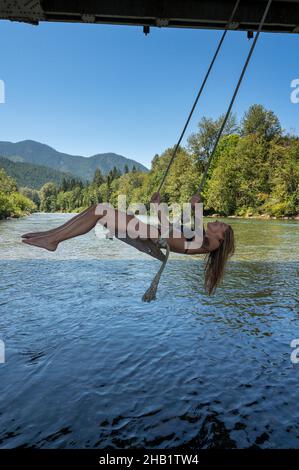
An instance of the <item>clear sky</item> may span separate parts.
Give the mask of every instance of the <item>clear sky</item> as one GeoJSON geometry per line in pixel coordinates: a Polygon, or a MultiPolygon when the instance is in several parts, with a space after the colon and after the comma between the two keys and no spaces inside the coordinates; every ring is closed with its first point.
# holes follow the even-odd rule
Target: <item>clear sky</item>
{"type": "MultiPolygon", "coordinates": [[[[30,139],[45,143],[63,152],[87,156],[104,152],[114,152],[139,161],[148,166],[156,153],[160,153],[176,142],[221,33],[217,31],[152,28],[150,35],[144,37],[141,27],[109,26],[70,24],[42,24],[36,26],[0,21],[1,54],[0,77],[6,84],[6,104],[0,104],[0,140],[16,141],[30,139]]],[[[290,102],[291,81],[299,77],[299,35],[263,34],[260,39],[235,105],[234,110],[239,118],[252,103],[260,103],[277,113],[285,130],[299,134],[299,106],[290,102]]],[[[187,132],[187,136],[196,129],[196,125],[202,115],[217,117],[225,111],[244,59],[251,43],[247,40],[246,33],[230,32],[218,62],[187,132]]]]}

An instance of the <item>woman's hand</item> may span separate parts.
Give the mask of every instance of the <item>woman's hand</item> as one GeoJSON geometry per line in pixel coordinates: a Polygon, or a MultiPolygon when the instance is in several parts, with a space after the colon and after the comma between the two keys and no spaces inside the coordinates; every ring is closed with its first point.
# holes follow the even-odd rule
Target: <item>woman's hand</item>
{"type": "Polygon", "coordinates": [[[150,202],[156,204],[160,204],[161,200],[161,196],[159,192],[155,192],[152,196],[150,202]]]}
{"type": "Polygon", "coordinates": [[[201,202],[201,197],[199,193],[194,194],[190,199],[189,202],[191,205],[192,209],[196,208],[195,207],[195,203],[196,204],[201,202]]]}

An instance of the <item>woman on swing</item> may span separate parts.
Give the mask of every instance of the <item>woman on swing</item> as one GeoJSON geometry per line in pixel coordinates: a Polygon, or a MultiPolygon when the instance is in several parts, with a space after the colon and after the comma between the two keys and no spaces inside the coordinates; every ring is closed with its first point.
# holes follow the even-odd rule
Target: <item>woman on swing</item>
{"type": "MultiPolygon", "coordinates": [[[[119,218],[119,212],[106,204],[98,204],[90,207],[59,227],[48,231],[29,233],[22,235],[22,241],[27,244],[43,248],[54,252],[60,242],[85,234],[95,227],[98,222],[104,226],[117,237],[129,243],[128,239],[117,235],[121,233],[126,233],[130,236],[130,226],[135,228],[138,227],[138,233],[140,237],[154,246],[153,242],[157,242],[160,232],[158,231],[153,235],[153,226],[144,223],[137,218],[124,212],[119,218]]],[[[207,293],[211,295],[222,280],[226,263],[229,257],[233,255],[234,251],[234,233],[230,225],[218,221],[207,223],[206,230],[202,229],[204,234],[203,239],[200,243],[196,243],[196,238],[191,239],[184,237],[183,233],[177,228],[173,228],[164,239],[172,252],[186,254],[206,254],[205,277],[204,287],[207,293]],[[186,243],[192,241],[192,248],[186,248],[186,243]]],[[[196,203],[200,202],[200,195],[194,195],[189,202],[194,209],[196,203]]],[[[160,204],[160,193],[155,193],[150,201],[155,204],[160,204]]],[[[147,252],[153,256],[160,259],[158,255],[152,254],[150,248],[147,252]]],[[[132,246],[136,245],[133,240],[132,246]]]]}

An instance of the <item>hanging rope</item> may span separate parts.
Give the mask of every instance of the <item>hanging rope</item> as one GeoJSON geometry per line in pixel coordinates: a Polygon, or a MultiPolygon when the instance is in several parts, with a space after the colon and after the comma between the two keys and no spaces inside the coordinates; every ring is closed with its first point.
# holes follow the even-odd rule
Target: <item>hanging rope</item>
{"type": "Polygon", "coordinates": [[[165,172],[159,185],[158,192],[160,192],[164,183],[170,168],[175,158],[180,145],[185,133],[197,104],[202,93],[204,89],[209,76],[218,55],[220,51],[228,30],[234,18],[240,2],[240,0],[237,0],[230,17],[225,29],[221,37],[211,62],[205,76],[200,88],[185,124],[178,141],[175,147],[165,172]]]}
{"type": "Polygon", "coordinates": [[[160,267],[158,271],[152,281],[150,286],[145,293],[141,299],[145,302],[151,302],[151,301],[156,299],[156,294],[160,279],[165,267],[168,260],[169,255],[170,251],[170,247],[166,241],[167,240],[159,239],[157,243],[159,244],[160,248],[166,249],[166,253],[165,258],[160,267]]]}
{"type": "Polygon", "coordinates": [[[266,18],[273,0],[268,0],[267,5],[259,25],[258,29],[251,47],[244,65],[236,87],[232,98],[218,134],[214,145],[211,153],[208,160],[198,189],[198,193],[200,194],[204,186],[210,166],[218,146],[219,141],[221,137],[229,117],[236,98],[243,79],[251,58],[256,45],[260,34],[264,25],[266,18]]]}

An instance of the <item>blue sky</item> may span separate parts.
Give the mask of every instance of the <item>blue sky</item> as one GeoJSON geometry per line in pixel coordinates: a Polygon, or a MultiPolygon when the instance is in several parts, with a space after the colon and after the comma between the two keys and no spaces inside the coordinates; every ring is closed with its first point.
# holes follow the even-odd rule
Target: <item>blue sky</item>
{"type": "MultiPolygon", "coordinates": [[[[6,104],[0,104],[0,140],[16,141],[30,139],[46,143],[60,151],[87,156],[104,152],[114,152],[139,161],[148,166],[154,156],[175,143],[190,109],[221,32],[212,31],[173,29],[151,29],[150,35],[144,36],[140,27],[109,26],[70,24],[44,24],[34,26],[1,21],[1,46],[0,79],[4,80],[6,88],[6,104]]],[[[299,77],[299,35],[263,34],[260,39],[235,105],[234,110],[239,118],[252,103],[260,103],[276,112],[286,130],[299,134],[299,105],[290,103],[291,80],[299,77]]],[[[245,33],[230,32],[220,57],[187,132],[187,136],[196,129],[196,124],[203,115],[217,117],[225,111],[244,59],[250,45],[245,33]]]]}

